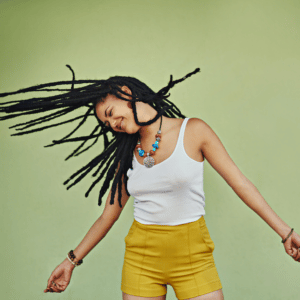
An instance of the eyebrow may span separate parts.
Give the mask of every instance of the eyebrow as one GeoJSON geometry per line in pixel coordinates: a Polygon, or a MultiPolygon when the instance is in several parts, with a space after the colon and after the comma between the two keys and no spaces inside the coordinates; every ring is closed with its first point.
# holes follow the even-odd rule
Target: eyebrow
{"type": "Polygon", "coordinates": [[[107,106],[107,109],[105,111],[105,117],[107,117],[107,112],[106,112],[108,108],[107,106]]]}

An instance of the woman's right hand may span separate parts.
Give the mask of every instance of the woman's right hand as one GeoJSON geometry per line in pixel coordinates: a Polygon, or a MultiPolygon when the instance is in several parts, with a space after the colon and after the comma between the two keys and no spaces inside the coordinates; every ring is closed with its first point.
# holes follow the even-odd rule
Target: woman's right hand
{"type": "Polygon", "coordinates": [[[45,293],[50,292],[55,292],[60,293],[64,291],[67,287],[70,281],[73,270],[75,266],[66,258],[61,264],[57,266],[53,272],[48,280],[47,288],[44,291],[45,293]]]}

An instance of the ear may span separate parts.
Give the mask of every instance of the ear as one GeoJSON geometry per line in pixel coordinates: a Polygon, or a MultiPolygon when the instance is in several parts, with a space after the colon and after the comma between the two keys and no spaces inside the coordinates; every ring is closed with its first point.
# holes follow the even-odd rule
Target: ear
{"type": "MultiPolygon", "coordinates": [[[[122,88],[120,89],[128,94],[132,95],[131,91],[128,87],[124,85],[125,86],[120,87],[122,88]]],[[[132,98],[129,96],[123,94],[122,97],[126,98],[131,100],[132,98]]]]}

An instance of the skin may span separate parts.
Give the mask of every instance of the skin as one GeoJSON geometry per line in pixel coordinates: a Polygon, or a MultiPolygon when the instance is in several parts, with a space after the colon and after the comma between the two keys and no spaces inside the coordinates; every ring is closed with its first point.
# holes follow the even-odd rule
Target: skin
{"type": "MultiPolygon", "coordinates": [[[[272,209],[265,200],[251,181],[242,173],[230,157],[222,143],[216,134],[208,124],[202,120],[197,118],[190,118],[187,123],[184,138],[184,148],[188,156],[195,161],[202,162],[205,158],[210,164],[228,184],[244,203],[256,213],[279,235],[280,239],[285,239],[291,230],[291,227],[286,224],[272,209]]],[[[109,94],[104,100],[96,104],[96,115],[103,122],[112,127],[114,131],[132,134],[139,132],[143,150],[149,151],[152,147],[153,142],[160,125],[160,118],[152,124],[145,126],[140,126],[135,123],[134,117],[130,102],[109,94]],[[122,130],[119,126],[123,119],[124,127],[122,130]],[[106,110],[107,116],[104,115],[106,110]]],[[[119,217],[129,197],[122,191],[122,209],[119,206],[115,198],[115,205],[109,205],[110,196],[109,194],[103,214],[103,217],[96,221],[94,226],[74,252],[78,260],[84,258],[87,254],[105,235],[103,230],[107,231],[119,217]]],[[[169,157],[174,151],[178,138],[180,128],[182,124],[183,120],[178,118],[170,118],[162,116],[162,139],[159,144],[160,151],[157,151],[154,156],[156,165],[160,163],[169,157]]],[[[48,281],[48,285],[44,292],[48,292],[52,289],[55,292],[60,292],[65,290],[69,283],[74,266],[66,259],[52,273],[48,281]],[[56,282],[57,286],[52,285],[52,279],[56,282]]],[[[296,262],[300,262],[300,235],[294,231],[283,245],[286,253],[296,262]]],[[[156,116],[157,112],[148,104],[141,102],[136,102],[137,114],[138,121],[145,122],[151,120],[156,116]]],[[[222,288],[220,290],[190,299],[191,300],[210,300],[208,299],[220,300],[224,299],[222,288]]],[[[139,297],[122,293],[123,300],[136,300],[140,299],[147,300],[165,300],[166,296],[152,297],[139,297]]],[[[131,91],[128,87],[124,86],[120,88],[130,95],[131,91]]],[[[135,155],[139,163],[143,165],[143,158],[135,155]]],[[[130,99],[130,96],[123,95],[125,97],[130,99]]]]}
{"type": "MultiPolygon", "coordinates": [[[[104,101],[98,102],[96,105],[96,115],[101,121],[112,128],[115,132],[125,132],[128,134],[134,134],[139,131],[141,142],[144,146],[149,145],[151,150],[151,144],[153,144],[153,138],[159,129],[161,117],[150,125],[144,126],[140,126],[135,123],[133,111],[131,107],[131,103],[128,101],[120,99],[114,95],[108,94],[104,101]],[[123,119],[124,128],[123,130],[119,127],[123,119]],[[105,110],[107,113],[107,118],[105,115],[105,110]]],[[[146,103],[136,101],[137,117],[140,122],[145,122],[151,120],[156,116],[157,112],[156,110],[146,103]]],[[[167,134],[178,120],[179,119],[162,116],[162,124],[161,131],[167,134]]],[[[126,93],[131,94],[130,90],[126,85],[120,88],[126,93]]],[[[126,95],[122,95],[124,98],[131,99],[131,97],[126,95]]]]}

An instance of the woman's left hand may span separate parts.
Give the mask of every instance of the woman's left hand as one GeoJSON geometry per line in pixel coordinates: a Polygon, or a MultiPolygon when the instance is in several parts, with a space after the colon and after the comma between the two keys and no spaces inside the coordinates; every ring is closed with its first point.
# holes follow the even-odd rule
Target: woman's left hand
{"type": "Polygon", "coordinates": [[[285,249],[287,254],[291,256],[294,260],[300,262],[300,235],[293,231],[291,235],[286,241],[284,244],[285,249]]]}

